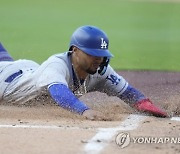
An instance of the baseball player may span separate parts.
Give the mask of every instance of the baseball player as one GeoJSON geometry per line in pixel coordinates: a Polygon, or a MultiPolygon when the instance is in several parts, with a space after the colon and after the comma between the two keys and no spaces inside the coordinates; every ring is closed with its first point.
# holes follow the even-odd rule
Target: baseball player
{"type": "Polygon", "coordinates": [[[101,112],[93,110],[83,102],[78,99],[79,97],[88,92],[97,91],[103,92],[118,97],[131,106],[141,112],[145,112],[152,115],[160,117],[167,117],[168,115],[166,112],[156,106],[138,90],[132,86],[121,76],[115,72],[109,64],[110,58],[114,56],[108,51],[109,41],[107,35],[100,29],[94,26],[82,26],[75,30],[70,40],[69,51],[51,56],[44,62],[40,65],[33,61],[24,59],[13,61],[13,60],[2,45],[0,45],[0,88],[1,86],[0,95],[0,102],[12,103],[13,102],[21,104],[37,98],[41,98],[41,96],[46,95],[50,96],[59,106],[63,108],[79,114],[91,120],[102,120],[105,118],[101,112]]]}

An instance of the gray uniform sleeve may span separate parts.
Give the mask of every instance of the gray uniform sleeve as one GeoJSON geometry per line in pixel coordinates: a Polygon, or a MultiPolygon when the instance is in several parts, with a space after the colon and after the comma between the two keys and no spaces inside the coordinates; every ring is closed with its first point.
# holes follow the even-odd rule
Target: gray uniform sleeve
{"type": "Polygon", "coordinates": [[[93,84],[91,85],[94,85],[94,89],[91,87],[93,90],[97,90],[101,92],[104,92],[111,96],[116,96],[118,97],[125,102],[131,104],[135,103],[144,99],[146,99],[145,98],[144,94],[140,92],[140,91],[133,87],[129,84],[128,83],[124,78],[115,72],[112,68],[113,67],[108,66],[106,73],[102,76],[99,75],[95,76],[94,77],[93,84]]]}
{"type": "Polygon", "coordinates": [[[91,77],[91,84],[90,82],[91,91],[98,91],[107,93],[108,95],[119,96],[126,90],[128,86],[128,82],[121,76],[116,73],[110,65],[108,65],[108,67],[104,75],[100,76],[102,75],[97,74],[91,77]]]}
{"type": "Polygon", "coordinates": [[[54,58],[48,60],[40,66],[38,71],[36,71],[40,73],[39,74],[38,79],[36,85],[39,87],[45,87],[53,83],[61,83],[68,86],[69,74],[67,66],[64,61],[56,59],[52,59],[54,58]]]}

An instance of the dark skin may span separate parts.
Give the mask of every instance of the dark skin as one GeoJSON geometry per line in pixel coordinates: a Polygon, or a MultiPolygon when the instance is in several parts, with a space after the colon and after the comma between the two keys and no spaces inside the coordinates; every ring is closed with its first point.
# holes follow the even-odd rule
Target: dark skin
{"type": "Polygon", "coordinates": [[[99,66],[103,61],[103,57],[97,57],[89,55],[79,49],[75,47],[73,47],[72,62],[73,66],[74,66],[78,76],[80,79],[84,79],[89,75],[87,74],[92,74],[92,75],[96,73],[99,66]]]}
{"type": "MultiPolygon", "coordinates": [[[[82,51],[76,47],[73,47],[72,50],[73,51],[72,58],[72,62],[73,66],[76,71],[78,78],[81,79],[85,80],[88,75],[88,74],[92,74],[92,75],[96,73],[99,66],[103,61],[103,57],[97,57],[89,55],[82,51]]],[[[90,109],[89,110],[85,110],[82,115],[88,119],[91,120],[108,120],[101,112],[90,109]]]]}

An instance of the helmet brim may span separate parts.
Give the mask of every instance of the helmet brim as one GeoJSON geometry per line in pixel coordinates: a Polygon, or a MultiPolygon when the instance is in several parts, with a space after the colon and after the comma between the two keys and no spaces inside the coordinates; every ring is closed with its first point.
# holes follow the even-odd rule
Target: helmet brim
{"type": "Polygon", "coordinates": [[[81,50],[87,54],[92,56],[99,57],[109,57],[107,58],[115,57],[109,52],[111,51],[107,50],[94,49],[82,48],[81,46],[80,50],[81,50]]]}

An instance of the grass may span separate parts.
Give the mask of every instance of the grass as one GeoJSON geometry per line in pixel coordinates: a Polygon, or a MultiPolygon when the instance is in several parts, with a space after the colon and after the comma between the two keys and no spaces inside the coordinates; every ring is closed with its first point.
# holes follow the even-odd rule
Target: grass
{"type": "Polygon", "coordinates": [[[89,1],[85,0],[53,0],[49,1],[45,0],[30,0],[32,1],[22,0],[11,1],[9,0],[0,0],[0,40],[15,59],[21,59],[25,58],[34,60],[40,63],[47,59],[51,55],[57,53],[66,51],[68,48],[70,37],[74,30],[81,25],[95,25],[101,28],[108,34],[110,41],[110,51],[116,56],[111,60],[111,64],[115,69],[132,70],[157,70],[180,71],[180,3],[160,2],[145,2],[141,1],[137,2],[128,0],[109,0],[105,1],[101,0],[93,0],[89,1]]]}

